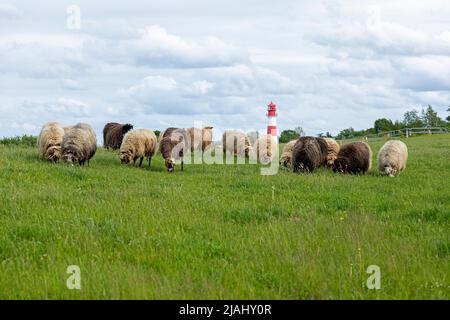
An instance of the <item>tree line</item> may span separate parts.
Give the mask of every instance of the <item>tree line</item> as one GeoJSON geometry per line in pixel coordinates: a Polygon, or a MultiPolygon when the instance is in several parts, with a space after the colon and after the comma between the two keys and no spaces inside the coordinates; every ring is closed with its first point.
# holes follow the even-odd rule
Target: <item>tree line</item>
{"type": "MultiPolygon", "coordinates": [[[[403,119],[394,121],[386,118],[382,118],[375,120],[373,127],[361,130],[356,130],[352,127],[341,130],[338,135],[333,138],[340,139],[345,139],[375,134],[382,132],[398,130],[407,128],[426,127],[450,127],[450,115],[445,120],[439,117],[437,113],[430,104],[427,108],[423,108],[420,112],[414,109],[406,112],[403,117],[403,119]]],[[[304,134],[303,130],[299,127],[293,130],[285,130],[281,132],[280,139],[280,143],[285,143],[291,140],[296,139],[304,134]]],[[[332,137],[331,133],[327,132],[325,133],[319,133],[318,136],[332,137]]],[[[446,111],[450,113],[450,106],[446,111]]]]}

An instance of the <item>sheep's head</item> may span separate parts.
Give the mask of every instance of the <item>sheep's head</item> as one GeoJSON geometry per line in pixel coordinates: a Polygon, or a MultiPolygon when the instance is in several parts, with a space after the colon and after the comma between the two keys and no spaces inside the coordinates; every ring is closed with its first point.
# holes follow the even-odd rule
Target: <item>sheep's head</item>
{"type": "Polygon", "coordinates": [[[384,170],[383,173],[388,176],[391,177],[395,177],[396,173],[397,173],[395,168],[394,168],[390,165],[389,164],[385,164],[384,166],[384,170]]]}
{"type": "Polygon", "coordinates": [[[165,159],[165,165],[167,169],[168,172],[173,172],[175,168],[175,159],[171,157],[172,158],[165,159]]]}
{"type": "Polygon", "coordinates": [[[78,162],[78,156],[75,152],[71,151],[66,151],[62,156],[63,161],[73,166],[74,164],[78,162]]]}
{"type": "Polygon", "coordinates": [[[291,158],[289,156],[285,155],[283,155],[280,160],[280,165],[281,165],[288,168],[291,166],[291,158]]]}
{"type": "Polygon", "coordinates": [[[130,163],[131,162],[133,157],[132,156],[132,151],[130,150],[126,150],[128,151],[121,151],[120,154],[119,159],[120,157],[121,164],[125,164],[125,165],[130,163]]]}
{"type": "Polygon", "coordinates": [[[45,154],[45,159],[56,162],[61,158],[61,146],[52,146],[48,148],[45,154]]]}
{"type": "Polygon", "coordinates": [[[327,165],[329,168],[333,168],[334,164],[334,163],[336,159],[332,158],[334,159],[327,159],[327,165]]]}
{"type": "Polygon", "coordinates": [[[347,173],[349,170],[350,166],[350,162],[348,158],[339,158],[334,161],[332,168],[334,172],[345,173],[347,173]]]}

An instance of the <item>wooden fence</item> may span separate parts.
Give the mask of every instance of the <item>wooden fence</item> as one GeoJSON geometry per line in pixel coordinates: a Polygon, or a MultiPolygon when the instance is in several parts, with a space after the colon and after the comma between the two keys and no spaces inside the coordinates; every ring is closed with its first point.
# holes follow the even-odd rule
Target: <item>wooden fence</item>
{"type": "Polygon", "coordinates": [[[377,134],[368,135],[356,137],[351,137],[344,139],[338,141],[359,140],[367,140],[365,141],[373,140],[377,140],[394,137],[401,137],[408,138],[412,136],[418,135],[429,134],[440,134],[449,133],[450,131],[448,128],[436,127],[421,127],[417,128],[407,128],[396,130],[391,131],[381,132],[377,134]]]}

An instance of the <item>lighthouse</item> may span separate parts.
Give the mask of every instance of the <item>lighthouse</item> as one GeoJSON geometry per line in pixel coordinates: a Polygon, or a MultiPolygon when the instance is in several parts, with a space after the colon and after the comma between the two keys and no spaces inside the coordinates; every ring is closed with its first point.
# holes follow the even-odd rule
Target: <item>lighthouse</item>
{"type": "Polygon", "coordinates": [[[277,112],[277,105],[272,102],[271,101],[269,105],[268,103],[267,116],[268,121],[267,128],[267,134],[270,135],[271,135],[276,138],[277,136],[277,125],[276,121],[277,115],[276,110],[277,112]]]}

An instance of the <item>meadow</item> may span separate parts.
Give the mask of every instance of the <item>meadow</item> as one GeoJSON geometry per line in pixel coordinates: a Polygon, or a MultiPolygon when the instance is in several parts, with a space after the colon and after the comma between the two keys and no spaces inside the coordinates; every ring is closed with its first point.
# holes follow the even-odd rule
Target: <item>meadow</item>
{"type": "MultiPolygon", "coordinates": [[[[283,169],[275,176],[261,176],[259,165],[186,165],[183,172],[166,173],[161,155],[153,159],[151,169],[120,165],[117,153],[100,149],[88,167],[82,168],[44,162],[38,159],[36,148],[0,145],[0,299],[446,299],[450,299],[450,134],[404,139],[410,149],[407,170],[395,178],[381,177],[375,167],[365,176],[341,175],[322,169],[312,174],[294,174],[283,169]],[[68,265],[78,265],[81,270],[81,290],[69,290],[66,286],[68,265]],[[375,264],[381,269],[381,290],[368,290],[366,268],[375,264]]],[[[384,141],[370,142],[375,156],[384,141]]]]}

